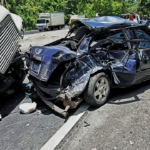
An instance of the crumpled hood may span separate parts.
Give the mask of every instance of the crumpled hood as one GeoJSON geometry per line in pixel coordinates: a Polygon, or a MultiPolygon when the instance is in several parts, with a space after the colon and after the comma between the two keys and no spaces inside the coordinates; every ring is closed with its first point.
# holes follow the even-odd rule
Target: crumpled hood
{"type": "Polygon", "coordinates": [[[63,46],[53,46],[49,47],[43,46],[35,46],[30,48],[30,54],[29,56],[27,51],[26,56],[27,65],[29,66],[29,70],[31,75],[38,79],[47,82],[53,72],[57,67],[60,63],[71,60],[72,59],[76,58],[77,55],[76,52],[74,52],[68,49],[67,47],[63,46]]]}

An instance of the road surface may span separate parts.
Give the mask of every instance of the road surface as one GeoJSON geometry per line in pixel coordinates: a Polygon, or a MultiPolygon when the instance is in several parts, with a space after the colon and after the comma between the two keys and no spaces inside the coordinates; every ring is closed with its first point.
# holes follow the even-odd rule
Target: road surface
{"type": "Polygon", "coordinates": [[[69,133],[63,141],[59,144],[55,150],[109,150],[150,150],[150,81],[143,83],[129,88],[123,89],[114,89],[111,93],[109,100],[106,104],[99,108],[91,107],[86,114],[74,127],[69,133]]]}
{"type": "MultiPolygon", "coordinates": [[[[43,31],[39,32],[39,30],[35,29],[37,30],[33,30],[25,31],[25,35],[30,34],[38,33],[45,32],[49,32],[47,31],[43,31]]],[[[61,30],[68,29],[70,27],[66,26],[61,29],[61,30]]],[[[51,30],[54,31],[59,29],[57,28],[53,29],[55,30],[51,30]]]]}

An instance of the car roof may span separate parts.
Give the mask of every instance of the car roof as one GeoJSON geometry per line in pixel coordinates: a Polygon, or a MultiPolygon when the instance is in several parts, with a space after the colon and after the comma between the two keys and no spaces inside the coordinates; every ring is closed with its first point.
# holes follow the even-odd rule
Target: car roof
{"type": "Polygon", "coordinates": [[[133,26],[138,26],[139,24],[133,21],[132,21],[122,18],[115,16],[105,16],[101,17],[98,17],[90,19],[84,19],[79,21],[81,22],[87,26],[91,27],[92,28],[99,28],[103,27],[114,28],[122,27],[133,26]]]}

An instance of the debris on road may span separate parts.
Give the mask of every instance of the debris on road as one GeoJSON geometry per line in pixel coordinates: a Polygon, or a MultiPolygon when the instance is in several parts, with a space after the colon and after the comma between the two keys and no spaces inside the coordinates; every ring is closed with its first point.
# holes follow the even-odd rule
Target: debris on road
{"type": "Polygon", "coordinates": [[[96,148],[92,148],[92,150],[98,150],[96,148]]]}
{"type": "Polygon", "coordinates": [[[33,103],[28,103],[20,104],[19,108],[21,113],[28,114],[36,110],[37,105],[34,101],[33,103]]]}
{"type": "Polygon", "coordinates": [[[31,82],[30,82],[26,85],[25,89],[26,87],[26,91],[30,91],[33,87],[33,83],[31,82]]]}
{"type": "Polygon", "coordinates": [[[46,112],[48,110],[46,109],[40,109],[42,110],[37,110],[37,115],[39,115],[46,112]]]}
{"type": "Polygon", "coordinates": [[[129,141],[132,146],[134,143],[133,141],[129,141]]]}
{"type": "Polygon", "coordinates": [[[83,122],[85,123],[84,127],[90,126],[90,124],[85,121],[83,122]]]}

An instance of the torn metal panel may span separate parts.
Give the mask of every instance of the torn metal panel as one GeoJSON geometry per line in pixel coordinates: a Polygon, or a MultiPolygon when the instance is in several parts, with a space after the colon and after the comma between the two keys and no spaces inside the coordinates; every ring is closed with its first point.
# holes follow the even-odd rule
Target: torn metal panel
{"type": "Polygon", "coordinates": [[[80,95],[84,90],[90,78],[91,74],[93,74],[98,71],[104,69],[104,71],[107,67],[106,68],[101,65],[101,64],[96,62],[92,56],[88,55],[85,55],[80,58],[77,59],[75,63],[75,67],[67,73],[64,80],[67,82],[71,83],[70,84],[66,89],[67,89],[66,94],[68,97],[70,99],[80,95]]]}
{"type": "Polygon", "coordinates": [[[29,70],[31,75],[40,80],[47,82],[50,77],[52,73],[57,67],[60,63],[71,60],[72,59],[76,58],[76,53],[68,49],[67,47],[63,46],[52,46],[50,47],[31,47],[30,50],[31,51],[30,56],[26,55],[27,62],[29,59],[30,61],[30,66],[29,70]]]}

